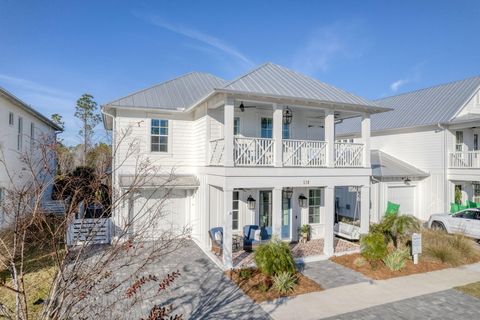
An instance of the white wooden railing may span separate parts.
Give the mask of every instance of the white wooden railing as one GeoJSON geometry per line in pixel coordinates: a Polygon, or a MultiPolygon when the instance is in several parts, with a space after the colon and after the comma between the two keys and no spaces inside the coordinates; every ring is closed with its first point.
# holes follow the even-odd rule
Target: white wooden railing
{"type": "Polygon", "coordinates": [[[364,145],[359,143],[335,143],[335,167],[363,167],[363,151],[364,145]]]}
{"type": "Polygon", "coordinates": [[[210,153],[209,164],[213,166],[216,166],[223,165],[224,161],[224,155],[225,143],[223,137],[222,139],[218,139],[212,140],[211,139],[209,147],[210,149],[210,153]]]}
{"type": "Polygon", "coordinates": [[[86,244],[109,244],[111,240],[111,220],[108,218],[97,218],[95,219],[76,219],[72,221],[68,228],[67,233],[67,245],[71,246],[75,245],[86,244]]]}
{"type": "Polygon", "coordinates": [[[449,154],[449,167],[452,168],[480,168],[480,151],[471,151],[469,152],[453,152],[449,154]]]}
{"type": "Polygon", "coordinates": [[[289,139],[287,140],[283,140],[283,165],[293,167],[322,167],[326,166],[326,149],[327,143],[323,141],[301,140],[293,140],[289,139]]]}
{"type": "Polygon", "coordinates": [[[273,166],[273,156],[274,140],[269,138],[246,138],[234,137],[234,162],[236,166],[273,166]]]}

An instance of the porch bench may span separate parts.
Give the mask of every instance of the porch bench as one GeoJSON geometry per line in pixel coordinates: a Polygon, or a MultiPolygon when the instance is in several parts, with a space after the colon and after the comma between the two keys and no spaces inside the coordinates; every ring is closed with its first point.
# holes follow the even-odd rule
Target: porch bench
{"type": "Polygon", "coordinates": [[[272,227],[260,227],[257,225],[246,225],[243,229],[244,233],[243,238],[243,249],[246,251],[253,251],[257,247],[262,244],[267,242],[271,239],[272,235],[272,227]],[[260,240],[255,239],[255,230],[260,230],[260,240]]]}

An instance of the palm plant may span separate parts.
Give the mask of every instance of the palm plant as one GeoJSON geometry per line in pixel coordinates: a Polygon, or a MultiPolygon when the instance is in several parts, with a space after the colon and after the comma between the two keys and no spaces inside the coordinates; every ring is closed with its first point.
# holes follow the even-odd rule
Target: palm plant
{"type": "Polygon", "coordinates": [[[399,241],[403,239],[404,237],[420,230],[420,223],[418,219],[411,215],[393,215],[387,216],[382,220],[383,229],[386,237],[392,240],[394,244],[395,248],[398,248],[399,241]]]}

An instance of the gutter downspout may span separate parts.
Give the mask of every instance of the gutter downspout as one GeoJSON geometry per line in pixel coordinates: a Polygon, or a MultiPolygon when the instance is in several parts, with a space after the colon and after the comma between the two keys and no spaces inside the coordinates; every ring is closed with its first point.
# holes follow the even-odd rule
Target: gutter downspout
{"type": "Polygon", "coordinates": [[[437,125],[439,129],[443,131],[443,142],[442,149],[443,159],[442,163],[443,179],[443,191],[444,195],[443,208],[443,212],[448,212],[447,210],[448,196],[448,191],[447,170],[447,160],[448,156],[447,139],[447,131],[443,124],[439,122],[437,125]]]}

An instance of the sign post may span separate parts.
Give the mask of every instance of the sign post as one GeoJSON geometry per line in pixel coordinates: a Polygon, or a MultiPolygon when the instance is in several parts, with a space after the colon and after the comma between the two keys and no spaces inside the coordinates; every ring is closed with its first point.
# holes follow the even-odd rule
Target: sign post
{"type": "Polygon", "coordinates": [[[421,234],[419,233],[413,233],[412,236],[412,248],[413,262],[414,264],[418,264],[418,254],[422,253],[422,241],[421,234]]]}

